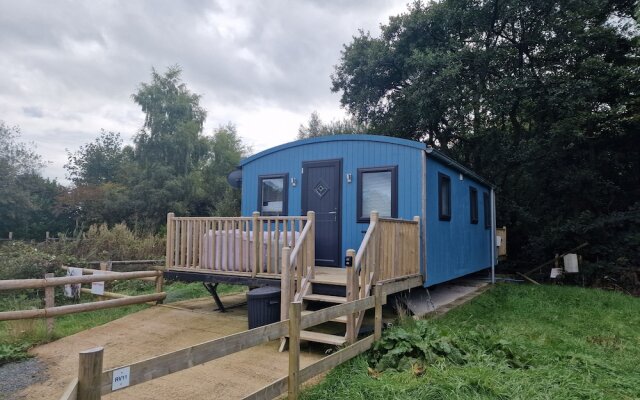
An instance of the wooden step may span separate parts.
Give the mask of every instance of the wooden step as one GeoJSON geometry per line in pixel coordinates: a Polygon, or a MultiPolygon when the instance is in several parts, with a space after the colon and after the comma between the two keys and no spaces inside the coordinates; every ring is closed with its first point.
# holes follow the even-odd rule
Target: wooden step
{"type": "Polygon", "coordinates": [[[323,302],[340,304],[348,302],[346,301],[348,300],[344,297],[334,296],[315,294],[308,294],[303,297],[303,299],[309,301],[318,301],[323,302]]]}
{"type": "Polygon", "coordinates": [[[310,280],[310,282],[316,284],[332,285],[339,286],[346,286],[346,280],[344,281],[338,281],[334,279],[327,278],[323,278],[322,276],[314,278],[310,280]]]}
{"type": "MultiPolygon", "coordinates": [[[[347,316],[345,315],[338,317],[331,320],[330,321],[334,322],[343,323],[347,324],[347,316]]],[[[308,315],[314,313],[315,311],[304,310],[303,312],[302,310],[302,315],[308,315]]]]}
{"type": "Polygon", "coordinates": [[[310,331],[302,330],[300,333],[301,340],[323,343],[338,346],[342,345],[346,342],[346,338],[344,336],[340,336],[310,331]]]}

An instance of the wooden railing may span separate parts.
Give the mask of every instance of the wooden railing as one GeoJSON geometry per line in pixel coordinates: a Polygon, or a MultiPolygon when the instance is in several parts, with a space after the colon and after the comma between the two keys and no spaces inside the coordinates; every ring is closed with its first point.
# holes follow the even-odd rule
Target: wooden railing
{"type": "MultiPolygon", "coordinates": [[[[347,301],[354,301],[369,296],[373,287],[379,282],[393,280],[420,275],[420,217],[416,216],[412,221],[406,220],[386,218],[380,218],[378,212],[372,211],[370,215],[370,223],[357,253],[353,249],[347,250],[347,256],[353,260],[353,268],[347,268],[347,301]]],[[[356,337],[364,318],[364,312],[347,315],[347,330],[346,337],[348,342],[353,343],[356,337]]]]}
{"type": "Polygon", "coordinates": [[[288,304],[294,301],[301,301],[302,297],[310,290],[311,285],[311,281],[314,277],[315,255],[315,214],[312,210],[307,213],[307,223],[301,233],[293,249],[286,247],[283,248],[282,264],[281,291],[281,320],[288,319],[288,304]]]}
{"type": "MultiPolygon", "coordinates": [[[[0,321],[41,318],[47,318],[47,332],[52,333],[54,324],[54,317],[70,314],[151,302],[160,302],[166,297],[166,293],[162,292],[163,284],[163,272],[158,270],[125,272],[117,272],[87,269],[83,269],[83,273],[92,275],[55,277],[52,273],[45,274],[44,279],[0,280],[0,291],[44,288],[45,294],[45,307],[41,309],[6,311],[0,312],[0,321]],[[86,303],[55,306],[55,286],[76,285],[98,282],[104,282],[128,280],[134,279],[155,282],[156,293],[131,296],[103,291],[99,296],[100,300],[86,303]]],[[[89,288],[81,288],[82,293],[92,293],[89,288]]]]}
{"type": "Polygon", "coordinates": [[[284,247],[295,247],[298,239],[302,234],[308,220],[308,216],[281,216],[265,217],[254,211],[252,217],[176,217],[170,212],[167,217],[166,269],[173,269],[222,273],[232,273],[238,275],[279,275],[283,250],[284,247]]]}
{"type": "Polygon", "coordinates": [[[370,348],[373,342],[381,337],[382,329],[382,306],[386,304],[388,295],[411,288],[415,285],[414,281],[406,280],[384,285],[379,284],[375,287],[373,296],[323,309],[311,314],[302,315],[301,302],[297,301],[287,304],[289,319],[202,343],[158,356],[103,371],[103,357],[104,349],[100,347],[81,352],[79,356],[79,374],[68,385],[60,400],[74,400],[99,399],[101,396],[177,372],[263,344],[283,336],[289,336],[289,371],[288,376],[283,377],[244,398],[244,399],[263,400],[273,399],[288,392],[288,398],[294,400],[298,398],[301,384],[318,375],[362,353],[370,348]],[[348,314],[363,312],[375,307],[374,333],[335,352],[304,368],[300,368],[300,331],[348,314]]]}

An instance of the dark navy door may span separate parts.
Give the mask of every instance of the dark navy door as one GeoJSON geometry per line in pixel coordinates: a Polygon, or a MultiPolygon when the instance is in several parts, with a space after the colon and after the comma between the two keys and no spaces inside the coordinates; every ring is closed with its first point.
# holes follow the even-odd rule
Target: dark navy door
{"type": "Polygon", "coordinates": [[[342,171],[341,160],[324,160],[318,161],[303,162],[302,195],[302,208],[304,213],[311,211],[315,211],[316,225],[315,231],[316,241],[315,253],[317,266],[341,266],[341,179],[342,171]]]}

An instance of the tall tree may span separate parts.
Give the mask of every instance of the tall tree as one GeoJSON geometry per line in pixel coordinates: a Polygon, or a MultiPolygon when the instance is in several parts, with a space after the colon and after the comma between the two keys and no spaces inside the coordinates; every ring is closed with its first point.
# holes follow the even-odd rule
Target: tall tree
{"type": "Polygon", "coordinates": [[[365,124],[360,123],[353,118],[340,120],[334,120],[328,123],[324,123],[319,116],[318,112],[314,110],[311,114],[307,125],[300,125],[298,131],[297,139],[303,139],[323,136],[349,134],[362,134],[367,133],[367,128],[365,124]]]}
{"type": "Polygon", "coordinates": [[[226,178],[229,173],[236,169],[240,162],[241,158],[247,155],[251,151],[248,147],[244,145],[240,137],[237,132],[236,126],[230,123],[218,127],[214,132],[213,136],[209,141],[210,151],[209,156],[203,170],[203,178],[206,183],[206,189],[205,193],[208,204],[208,209],[206,213],[221,216],[233,216],[240,215],[241,194],[239,189],[232,188],[228,183],[226,178]]]}
{"type": "Polygon", "coordinates": [[[206,152],[206,143],[201,134],[206,115],[206,111],[199,104],[201,96],[191,92],[181,80],[181,68],[177,66],[168,68],[164,74],[160,74],[152,68],[152,81],[148,83],[141,83],[137,92],[132,95],[133,100],[140,106],[145,115],[144,125],[135,138],[137,158],[145,165],[157,164],[170,166],[179,174],[186,175],[195,167],[206,152]]]}
{"type": "Polygon", "coordinates": [[[40,174],[41,169],[46,165],[43,161],[41,156],[34,151],[30,145],[20,141],[20,129],[16,127],[10,127],[0,120],[0,186],[0,236],[5,237],[8,232],[13,232],[16,238],[43,238],[46,231],[66,231],[68,227],[68,219],[63,215],[54,212],[54,198],[62,191],[62,187],[55,181],[43,178],[40,174]]]}
{"type": "Polygon", "coordinates": [[[620,237],[632,242],[631,253],[640,254],[637,228],[640,193],[640,104],[638,95],[640,91],[639,27],[634,18],[634,1],[596,0],[561,1],[553,0],[445,0],[438,3],[413,3],[405,14],[390,18],[378,38],[362,32],[346,45],[333,76],[333,90],[342,92],[341,102],[358,120],[369,125],[376,132],[425,141],[466,163],[496,183],[499,190],[499,221],[510,226],[510,254],[527,262],[547,256],[555,249],[566,249],[578,241],[587,240],[597,244],[591,249],[610,260],[615,258],[614,246],[607,250],[604,242],[612,238],[610,231],[627,232],[620,237]]]}
{"type": "Polygon", "coordinates": [[[102,131],[99,136],[94,141],[80,147],[78,151],[72,153],[67,150],[68,163],[64,166],[68,173],[68,178],[76,185],[98,185],[110,182],[115,182],[122,172],[122,168],[125,160],[130,151],[124,148],[122,139],[119,133],[102,131]]]}

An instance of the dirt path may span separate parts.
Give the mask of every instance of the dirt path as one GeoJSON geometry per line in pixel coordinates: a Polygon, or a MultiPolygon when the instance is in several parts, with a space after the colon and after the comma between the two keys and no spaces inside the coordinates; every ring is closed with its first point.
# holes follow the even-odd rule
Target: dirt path
{"type": "MultiPolygon", "coordinates": [[[[104,369],[111,368],[245,330],[247,329],[247,306],[230,309],[227,313],[211,312],[214,306],[210,299],[171,304],[188,308],[193,311],[164,307],[154,307],[36,348],[32,351],[47,367],[48,380],[36,383],[19,393],[29,399],[53,399],[61,395],[67,385],[77,373],[79,351],[99,346],[104,346],[104,369]]],[[[104,396],[109,399],[233,399],[240,398],[286,375],[288,366],[288,355],[277,351],[278,342],[271,342],[201,365],[104,396]]],[[[302,350],[301,363],[303,367],[322,357],[321,353],[302,350]]],[[[223,300],[227,305],[244,301],[245,294],[226,296],[223,300]]]]}

